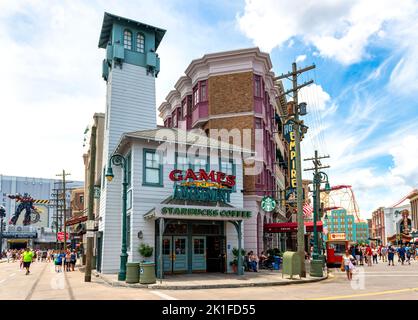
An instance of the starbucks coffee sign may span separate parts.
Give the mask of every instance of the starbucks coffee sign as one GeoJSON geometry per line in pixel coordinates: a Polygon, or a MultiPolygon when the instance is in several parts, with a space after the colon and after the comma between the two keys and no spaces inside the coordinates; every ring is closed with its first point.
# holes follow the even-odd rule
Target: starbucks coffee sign
{"type": "Polygon", "coordinates": [[[264,197],[261,202],[261,206],[264,211],[269,212],[273,211],[276,207],[276,200],[269,196],[268,197],[264,197]]]}

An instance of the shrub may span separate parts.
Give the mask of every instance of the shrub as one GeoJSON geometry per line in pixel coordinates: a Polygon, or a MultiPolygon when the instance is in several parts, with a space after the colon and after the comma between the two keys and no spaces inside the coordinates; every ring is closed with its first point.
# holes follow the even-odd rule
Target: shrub
{"type": "Polygon", "coordinates": [[[153,252],[153,247],[152,247],[147,244],[142,243],[138,249],[139,254],[143,257],[146,258],[148,258],[152,256],[153,252]]]}

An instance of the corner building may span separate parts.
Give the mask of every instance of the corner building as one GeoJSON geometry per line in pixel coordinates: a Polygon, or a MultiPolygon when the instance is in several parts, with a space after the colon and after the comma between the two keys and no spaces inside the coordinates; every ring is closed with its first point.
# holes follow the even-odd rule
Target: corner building
{"type": "MultiPolygon", "coordinates": [[[[233,259],[233,248],[244,247],[245,235],[244,225],[255,216],[251,206],[245,204],[243,192],[243,155],[252,156],[252,151],[228,143],[220,142],[188,132],[179,128],[156,128],[155,78],[159,72],[159,58],[156,52],[166,30],[128,19],[105,13],[98,47],[105,49],[102,74],[107,90],[103,140],[102,168],[97,168],[102,174],[98,223],[97,254],[97,269],[103,273],[115,273],[119,272],[122,241],[122,183],[124,177],[122,168],[109,161],[116,152],[126,159],[127,205],[126,233],[128,262],[141,261],[137,248],[142,244],[153,246],[153,256],[148,259],[156,262],[158,273],[230,272],[233,259]],[[114,177],[110,183],[105,178],[108,167],[112,166],[114,177]]],[[[179,101],[179,96],[173,93],[171,99],[179,101]]],[[[204,93],[203,84],[199,84],[199,90],[204,93]]]]}

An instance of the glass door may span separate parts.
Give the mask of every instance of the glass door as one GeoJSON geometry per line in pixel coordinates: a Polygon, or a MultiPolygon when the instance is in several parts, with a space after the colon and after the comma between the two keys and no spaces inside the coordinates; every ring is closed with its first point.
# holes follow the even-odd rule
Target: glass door
{"type": "Polygon", "coordinates": [[[174,236],[173,239],[173,272],[186,272],[188,268],[187,267],[187,237],[183,236],[174,236]]]}
{"type": "Polygon", "coordinates": [[[166,273],[171,273],[173,272],[172,267],[173,254],[172,247],[172,237],[170,236],[164,236],[163,239],[162,251],[163,259],[163,272],[166,273]]]}
{"type": "Polygon", "coordinates": [[[206,271],[206,237],[198,237],[196,236],[192,238],[193,247],[192,254],[192,271],[206,271]]]}

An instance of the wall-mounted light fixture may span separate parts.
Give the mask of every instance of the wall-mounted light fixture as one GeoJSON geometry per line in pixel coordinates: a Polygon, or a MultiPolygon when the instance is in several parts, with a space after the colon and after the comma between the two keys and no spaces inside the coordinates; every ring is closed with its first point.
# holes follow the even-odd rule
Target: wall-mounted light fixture
{"type": "Polygon", "coordinates": [[[143,233],[144,232],[140,231],[138,233],[138,239],[143,239],[143,233]]]}

